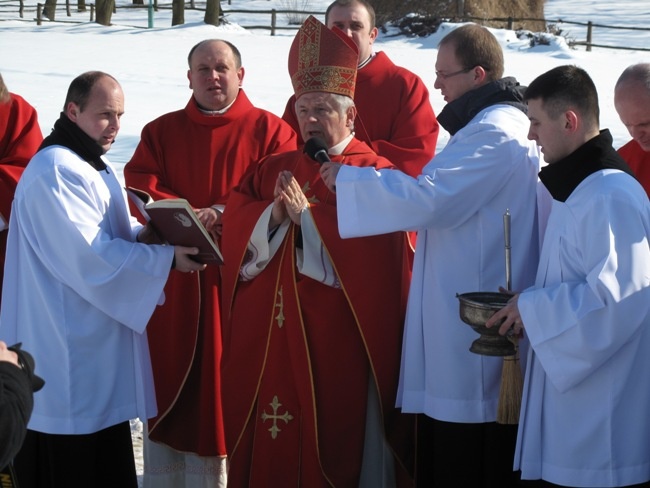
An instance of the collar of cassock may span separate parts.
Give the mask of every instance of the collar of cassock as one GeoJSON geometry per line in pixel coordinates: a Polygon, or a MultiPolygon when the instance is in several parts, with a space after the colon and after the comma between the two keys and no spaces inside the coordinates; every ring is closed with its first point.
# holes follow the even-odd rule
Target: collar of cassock
{"type": "Polygon", "coordinates": [[[539,173],[540,179],[555,200],[565,202],[578,185],[591,174],[604,169],[614,169],[622,171],[633,176],[632,172],[626,163],[618,154],[612,146],[613,140],[609,130],[605,129],[597,136],[588,141],[568,156],[552,164],[545,166],[539,173]]]}
{"type": "Polygon", "coordinates": [[[526,88],[522,86],[512,77],[505,77],[469,91],[446,105],[436,118],[443,128],[453,135],[464,127],[484,108],[497,104],[505,104],[512,105],[527,114],[527,108],[523,100],[523,93],[526,88]]]}
{"type": "Polygon", "coordinates": [[[102,147],[82,130],[62,112],[59,119],[55,122],[53,130],[43,141],[39,150],[54,145],[59,145],[68,148],[98,171],[106,170],[107,166],[101,157],[104,152],[102,147]]]}

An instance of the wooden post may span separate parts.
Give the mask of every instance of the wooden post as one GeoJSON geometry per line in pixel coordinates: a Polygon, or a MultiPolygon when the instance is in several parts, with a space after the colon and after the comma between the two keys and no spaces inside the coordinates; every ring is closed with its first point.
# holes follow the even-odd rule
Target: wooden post
{"type": "Polygon", "coordinates": [[[276,24],[276,20],[277,14],[276,9],[272,9],[271,29],[271,35],[274,36],[275,36],[276,24]]]}
{"type": "Polygon", "coordinates": [[[68,17],[71,17],[70,2],[70,0],[66,0],[66,13],[68,17]]]}
{"type": "Polygon", "coordinates": [[[591,21],[588,21],[587,34],[586,51],[591,51],[593,25],[591,21]]]}
{"type": "Polygon", "coordinates": [[[94,22],[94,17],[95,5],[96,4],[92,3],[90,5],[90,22],[94,22]]]}
{"type": "Polygon", "coordinates": [[[464,0],[457,0],[457,15],[460,19],[464,18],[464,0]]]}
{"type": "Polygon", "coordinates": [[[24,1],[22,0],[20,0],[19,12],[20,18],[23,18],[24,6],[24,1]]]}
{"type": "Polygon", "coordinates": [[[42,3],[38,3],[37,6],[37,25],[39,25],[39,27],[42,23],[42,13],[43,5],[42,3]]]}
{"type": "Polygon", "coordinates": [[[510,15],[508,18],[507,28],[508,30],[512,30],[513,28],[513,19],[510,15]]]}

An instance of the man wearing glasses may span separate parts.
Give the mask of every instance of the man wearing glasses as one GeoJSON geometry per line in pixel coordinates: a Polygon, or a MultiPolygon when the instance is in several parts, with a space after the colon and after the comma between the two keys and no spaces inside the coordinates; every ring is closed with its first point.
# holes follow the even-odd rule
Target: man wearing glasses
{"type": "Polygon", "coordinates": [[[517,426],[495,424],[503,361],[500,357],[479,356],[467,350],[477,335],[459,319],[457,293],[498,290],[505,282],[503,216],[507,209],[511,213],[513,289],[523,289],[532,284],[538,258],[538,238],[536,212],[536,186],[541,157],[536,145],[527,139],[529,125],[522,89],[514,78],[502,78],[504,68],[503,53],[498,41],[487,29],[471,23],[451,31],[438,45],[435,88],[439,89],[447,103],[438,116],[439,123],[452,135],[447,145],[415,179],[397,170],[377,170],[325,163],[320,172],[331,191],[336,191],[339,229],[343,238],[417,229],[418,237],[405,328],[401,373],[397,401],[403,412],[418,413],[417,485],[424,487],[515,487],[512,465],[517,426]]]}

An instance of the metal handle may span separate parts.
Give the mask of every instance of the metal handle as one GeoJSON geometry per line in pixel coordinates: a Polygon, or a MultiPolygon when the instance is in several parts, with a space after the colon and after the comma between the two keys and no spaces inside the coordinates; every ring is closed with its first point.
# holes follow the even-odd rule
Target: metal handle
{"type": "Polygon", "coordinates": [[[505,262],[506,284],[506,288],[509,292],[512,290],[511,263],[511,230],[510,226],[511,222],[511,216],[508,208],[503,216],[504,235],[505,249],[505,262]]]}

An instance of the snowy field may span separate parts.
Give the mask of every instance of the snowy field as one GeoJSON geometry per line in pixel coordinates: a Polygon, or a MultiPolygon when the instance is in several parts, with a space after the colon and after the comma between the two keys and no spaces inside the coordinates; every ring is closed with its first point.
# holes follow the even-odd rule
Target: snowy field
{"type": "MultiPolygon", "coordinates": [[[[241,25],[270,24],[270,15],[227,14],[228,25],[217,27],[202,24],[203,13],[186,10],[184,26],[171,27],[171,10],[161,10],[154,14],[154,28],[148,29],[147,9],[119,9],[112,19],[113,25],[108,28],[88,21],[89,13],[74,13],[72,18],[85,23],[44,22],[40,27],[33,21],[35,0],[27,0],[26,5],[32,8],[21,21],[16,12],[0,9],[0,70],[10,90],[20,94],[37,108],[43,134],[48,134],[59,115],[70,80],[82,72],[97,69],[113,74],[124,87],[126,107],[119,138],[107,156],[121,169],[130,158],[138,142],[143,125],[161,114],[184,107],[191,94],[186,77],[188,51],[196,43],[207,38],[224,38],[236,44],[242,53],[245,70],[244,88],[254,104],[280,115],[292,91],[287,69],[287,55],[296,30],[282,30],[272,37],[269,30],[244,30],[241,25]]],[[[617,148],[630,138],[613,108],[613,90],[616,79],[626,66],[642,61],[650,62],[650,52],[595,48],[589,53],[582,47],[570,49],[563,38],[551,38],[549,44],[531,47],[529,41],[518,39],[514,32],[501,29],[493,31],[504,48],[507,75],[514,76],[523,84],[528,84],[538,75],[558,65],[575,64],[588,70],[598,87],[601,106],[601,127],[611,129],[617,148]]],[[[602,0],[546,0],[546,19],[623,26],[650,27],[650,11],[647,0],[632,0],[613,2],[602,0]]],[[[420,75],[430,89],[432,106],[437,114],[444,105],[443,97],[433,88],[436,47],[441,37],[453,27],[447,24],[429,38],[410,38],[381,35],[375,45],[377,50],[383,50],[396,62],[420,75]]],[[[631,31],[595,27],[593,43],[616,46],[650,47],[650,31],[631,31]]],[[[222,2],[223,10],[245,9],[252,10],[287,9],[287,0],[232,0],[232,5],[222,2]]],[[[586,27],[563,23],[558,25],[568,38],[582,41],[586,40],[586,27]]],[[[142,471],[140,422],[133,422],[138,470],[142,471]]],[[[330,0],[311,0],[306,5],[310,11],[324,12],[330,0]]],[[[439,149],[445,145],[449,137],[441,130],[439,149]]],[[[277,22],[287,26],[287,17],[280,14],[277,22]]],[[[68,20],[63,11],[57,11],[57,20],[68,20]]]]}

